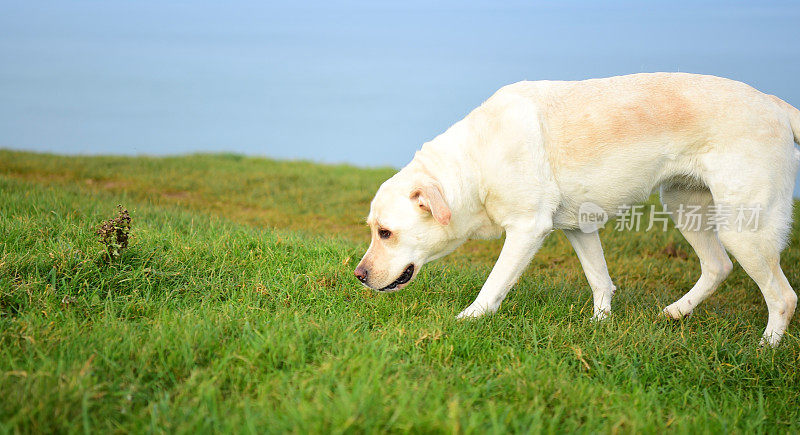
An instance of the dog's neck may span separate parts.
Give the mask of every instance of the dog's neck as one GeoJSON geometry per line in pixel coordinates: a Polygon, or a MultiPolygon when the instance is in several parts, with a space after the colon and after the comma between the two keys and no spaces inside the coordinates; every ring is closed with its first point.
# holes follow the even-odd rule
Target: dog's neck
{"type": "Polygon", "coordinates": [[[474,136],[468,133],[469,127],[465,121],[460,121],[439,136],[424,144],[404,170],[416,171],[423,177],[430,177],[438,183],[453,214],[449,230],[456,237],[465,239],[474,237],[477,232],[488,224],[479,187],[474,181],[480,179],[477,173],[478,169],[474,161],[467,154],[467,142],[474,136]]]}

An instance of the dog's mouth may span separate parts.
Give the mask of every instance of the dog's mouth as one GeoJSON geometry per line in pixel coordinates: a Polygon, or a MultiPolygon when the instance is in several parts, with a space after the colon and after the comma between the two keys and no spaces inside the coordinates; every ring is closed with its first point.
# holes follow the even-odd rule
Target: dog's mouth
{"type": "Polygon", "coordinates": [[[381,291],[388,291],[393,290],[402,285],[410,281],[414,274],[415,267],[413,263],[409,265],[397,279],[385,287],[378,290],[381,291]]]}

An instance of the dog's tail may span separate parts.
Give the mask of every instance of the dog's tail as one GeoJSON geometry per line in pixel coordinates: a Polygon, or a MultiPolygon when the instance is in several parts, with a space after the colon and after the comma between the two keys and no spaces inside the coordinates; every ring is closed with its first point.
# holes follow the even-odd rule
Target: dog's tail
{"type": "Polygon", "coordinates": [[[790,121],[791,128],[793,132],[795,144],[796,143],[800,146],[800,110],[799,110],[788,103],[779,98],[775,96],[771,96],[776,103],[781,107],[788,116],[790,121]]]}

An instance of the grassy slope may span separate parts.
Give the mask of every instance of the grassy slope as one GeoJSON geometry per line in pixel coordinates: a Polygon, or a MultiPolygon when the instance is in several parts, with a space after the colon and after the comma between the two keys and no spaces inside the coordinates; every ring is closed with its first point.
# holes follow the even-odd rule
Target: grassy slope
{"type": "MultiPolygon", "coordinates": [[[[124,158],[70,158],[0,151],[0,397],[0,428],[33,431],[100,429],[190,431],[207,429],[269,431],[413,430],[418,431],[522,430],[655,431],[662,429],[800,431],[800,342],[795,321],[779,350],[759,349],[755,344],[766,322],[766,309],[757,288],[738,267],[714,297],[704,303],[690,320],[675,323],[657,320],[656,311],[685,292],[700,274],[696,259],[667,256],[662,247],[673,242],[679,253],[692,251],[676,231],[623,234],[606,231],[603,237],[611,271],[619,288],[613,319],[598,325],[588,321],[592,302],[577,261],[561,234],[553,234],[497,315],[473,322],[455,322],[453,316],[473,299],[499,250],[499,242],[472,242],[446,260],[426,267],[415,284],[394,295],[377,295],[359,288],[350,273],[366,246],[367,233],[362,223],[372,192],[392,170],[368,170],[225,156],[194,156],[164,159],[124,158]],[[117,202],[133,210],[135,239],[118,264],[100,264],[92,227],[112,214],[117,202]]],[[[791,283],[800,288],[800,244],[796,230],[782,260],[791,283]]]]}

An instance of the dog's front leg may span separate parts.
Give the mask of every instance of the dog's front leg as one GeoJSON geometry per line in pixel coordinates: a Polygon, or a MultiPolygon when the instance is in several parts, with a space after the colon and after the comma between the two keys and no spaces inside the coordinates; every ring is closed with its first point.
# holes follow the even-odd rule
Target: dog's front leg
{"type": "Polygon", "coordinates": [[[580,230],[565,230],[564,233],[572,245],[579,259],[593,293],[594,305],[593,320],[604,320],[611,311],[611,299],[616,289],[609,274],[598,232],[585,233],[580,230]]]}
{"type": "Polygon", "coordinates": [[[464,318],[477,317],[497,311],[507,294],[518,279],[546,237],[552,230],[552,221],[548,219],[540,219],[545,222],[526,223],[521,225],[509,225],[506,229],[506,238],[499,257],[495,265],[474,302],[456,317],[460,319],[464,318]]]}

